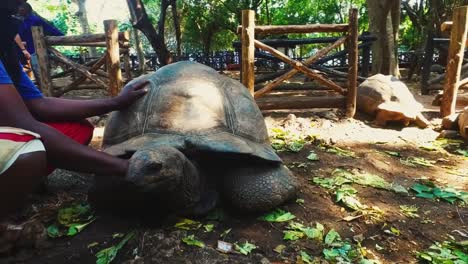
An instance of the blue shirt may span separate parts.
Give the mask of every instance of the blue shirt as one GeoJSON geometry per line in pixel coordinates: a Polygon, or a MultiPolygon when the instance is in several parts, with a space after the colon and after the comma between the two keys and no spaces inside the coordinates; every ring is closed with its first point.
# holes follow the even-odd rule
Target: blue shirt
{"type": "Polygon", "coordinates": [[[40,91],[29,78],[24,71],[21,71],[21,76],[18,82],[14,83],[11,79],[6,70],[2,62],[0,60],[0,84],[13,84],[16,88],[18,92],[25,101],[28,100],[40,98],[44,97],[40,91]]]}
{"type": "Polygon", "coordinates": [[[19,30],[19,34],[22,40],[26,42],[26,48],[30,54],[35,54],[35,49],[33,41],[32,31],[31,27],[36,26],[42,26],[44,31],[44,35],[57,36],[63,36],[64,34],[56,28],[48,23],[44,21],[39,17],[34,15],[30,15],[25,17],[22,23],[20,23],[19,30]]]}

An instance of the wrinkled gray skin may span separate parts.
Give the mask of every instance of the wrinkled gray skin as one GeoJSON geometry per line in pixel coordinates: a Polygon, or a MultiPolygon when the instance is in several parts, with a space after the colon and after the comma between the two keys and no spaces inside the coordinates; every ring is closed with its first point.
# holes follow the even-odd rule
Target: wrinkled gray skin
{"type": "Polygon", "coordinates": [[[150,81],[148,94],[127,110],[113,113],[109,119],[104,135],[103,146],[106,152],[120,157],[130,157],[130,168],[127,180],[133,182],[140,193],[154,193],[172,203],[176,211],[185,214],[204,214],[216,205],[219,197],[224,202],[243,212],[252,212],[269,210],[296,196],[297,185],[290,171],[283,165],[281,160],[270,146],[267,131],[262,114],[245,87],[236,81],[221,75],[209,67],[193,62],[179,62],[163,67],[154,73],[138,78],[150,81]]]}

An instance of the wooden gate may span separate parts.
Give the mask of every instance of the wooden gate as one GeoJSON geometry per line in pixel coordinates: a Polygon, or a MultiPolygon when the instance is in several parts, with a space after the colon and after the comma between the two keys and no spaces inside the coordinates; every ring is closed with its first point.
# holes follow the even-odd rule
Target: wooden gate
{"type": "Polygon", "coordinates": [[[121,54],[123,57],[127,81],[132,79],[129,56],[129,32],[118,32],[117,20],[104,20],[105,33],[101,34],[92,34],[69,36],[44,36],[42,27],[32,27],[33,36],[39,67],[39,84],[43,92],[49,96],[60,96],[69,91],[80,89],[106,89],[111,96],[116,96],[119,92],[122,86],[122,77],[120,65],[120,58],[121,54]],[[80,64],[75,62],[64,55],[52,46],[70,46],[93,47],[105,47],[106,51],[103,56],[99,58],[84,64],[80,64]],[[81,76],[62,88],[54,87],[52,80],[54,78],[63,77],[72,73],[77,73],[81,76]],[[56,61],[70,68],[61,73],[51,76],[49,59],[56,61]],[[93,81],[94,85],[81,85],[87,80],[93,81]],[[106,70],[101,69],[104,65],[106,70]]]}
{"type": "MultiPolygon", "coordinates": [[[[300,25],[268,26],[255,26],[255,13],[251,10],[243,10],[242,15],[242,26],[239,26],[238,31],[241,35],[242,51],[241,81],[248,88],[250,92],[256,99],[263,96],[271,91],[281,83],[300,72],[321,84],[337,92],[340,95],[332,97],[326,97],[310,98],[306,104],[302,103],[295,106],[288,106],[288,108],[326,108],[345,107],[347,117],[353,117],[356,111],[357,80],[358,70],[358,13],[357,9],[350,9],[349,14],[349,24],[322,24],[300,25]],[[292,59],[283,53],[255,39],[256,35],[286,34],[299,33],[314,33],[316,32],[343,33],[345,34],[331,45],[322,49],[309,58],[302,62],[292,59]],[[330,52],[344,44],[347,50],[349,67],[348,74],[348,83],[347,90],[326,77],[320,71],[310,69],[308,66],[319,60],[330,52]],[[254,91],[254,84],[255,76],[254,72],[255,48],[261,49],[268,52],[280,60],[290,65],[292,69],[283,75],[275,79],[264,87],[257,91],[254,91]]],[[[276,106],[268,105],[262,105],[258,102],[261,109],[272,109],[276,106]]],[[[285,105],[278,104],[279,108],[283,108],[285,105]]]]}

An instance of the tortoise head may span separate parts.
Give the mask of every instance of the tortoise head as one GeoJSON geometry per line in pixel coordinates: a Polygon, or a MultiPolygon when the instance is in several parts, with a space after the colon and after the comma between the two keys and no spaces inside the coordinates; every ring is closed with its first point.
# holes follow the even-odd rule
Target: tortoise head
{"type": "Polygon", "coordinates": [[[164,146],[160,146],[158,147],[146,148],[135,152],[130,159],[129,169],[128,170],[126,180],[133,183],[144,191],[153,192],[163,192],[174,191],[180,184],[188,179],[198,178],[198,172],[195,167],[187,158],[184,154],[175,148],[164,146]]]}

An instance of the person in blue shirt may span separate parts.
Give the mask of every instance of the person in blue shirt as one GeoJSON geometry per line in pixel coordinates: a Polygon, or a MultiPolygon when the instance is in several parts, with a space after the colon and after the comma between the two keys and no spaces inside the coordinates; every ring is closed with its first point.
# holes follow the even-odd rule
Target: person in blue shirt
{"type": "MultiPolygon", "coordinates": [[[[35,85],[29,79],[20,66],[14,41],[18,28],[13,15],[17,7],[18,0],[2,0],[0,7],[0,155],[0,217],[21,206],[28,194],[32,192],[40,181],[49,173],[51,167],[60,168],[76,171],[94,173],[109,180],[115,177],[127,178],[129,160],[112,156],[86,146],[91,138],[92,130],[89,123],[84,122],[85,118],[102,114],[126,108],[147,93],[147,82],[138,82],[124,89],[119,96],[107,99],[85,100],[73,100],[44,97],[35,85]],[[26,142],[18,138],[17,131],[21,131],[28,135],[40,140],[42,146],[36,146],[35,151],[20,152],[18,156],[14,142],[26,142]],[[75,140],[73,134],[86,135],[86,139],[81,141],[75,140]],[[67,128],[67,131],[56,127],[67,128]],[[11,146],[10,151],[4,151],[11,146]]],[[[0,237],[2,237],[2,226],[0,222],[0,237]]]]}
{"type": "Polygon", "coordinates": [[[22,3],[18,9],[18,16],[22,22],[19,26],[18,33],[19,39],[18,36],[15,40],[17,44],[22,51],[26,59],[30,58],[32,70],[37,83],[39,83],[39,67],[36,53],[34,45],[32,31],[32,27],[37,26],[43,26],[44,34],[50,36],[63,36],[64,34],[59,30],[53,26],[48,23],[38,16],[34,15],[33,10],[30,4],[26,3],[22,3]],[[22,46],[21,42],[26,42],[26,47],[22,46]]]}

